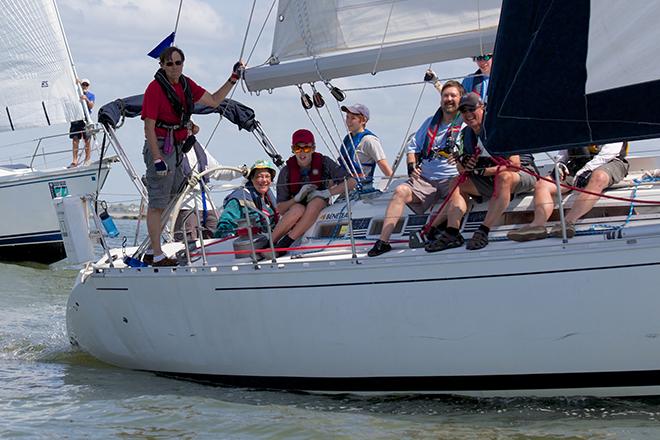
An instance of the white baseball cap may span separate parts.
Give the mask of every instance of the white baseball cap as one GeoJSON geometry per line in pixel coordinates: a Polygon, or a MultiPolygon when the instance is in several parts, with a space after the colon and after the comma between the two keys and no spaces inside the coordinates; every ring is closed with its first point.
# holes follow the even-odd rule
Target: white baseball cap
{"type": "Polygon", "coordinates": [[[89,79],[85,78],[81,79],[80,82],[81,86],[82,84],[86,83],[91,86],[91,83],[89,79]]]}

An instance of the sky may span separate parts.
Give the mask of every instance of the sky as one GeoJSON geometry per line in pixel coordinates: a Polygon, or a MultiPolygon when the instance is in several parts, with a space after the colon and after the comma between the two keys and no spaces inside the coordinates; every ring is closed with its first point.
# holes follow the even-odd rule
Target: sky
{"type": "MultiPolygon", "coordinates": [[[[101,106],[116,99],[142,93],[158,68],[157,61],[145,55],[174,29],[180,0],[59,0],[58,5],[79,78],[89,78],[97,100],[93,115],[94,120],[101,106]]],[[[275,12],[270,17],[260,39],[255,41],[273,0],[257,0],[251,23],[252,1],[218,1],[184,0],[175,42],[186,54],[184,73],[212,93],[230,76],[232,65],[240,58],[248,23],[250,27],[243,57],[251,66],[263,63],[270,56],[275,12]]],[[[347,92],[347,99],[342,104],[361,103],[367,105],[372,113],[367,127],[379,136],[390,163],[394,161],[411,126],[414,131],[425,118],[433,114],[439,105],[439,95],[432,86],[415,85],[411,86],[347,92]],[[421,94],[420,107],[414,112],[421,94]]],[[[309,128],[315,133],[320,152],[330,154],[320,136],[329,141],[315,110],[310,111],[314,121],[321,130],[316,130],[301,105],[298,89],[293,86],[277,89],[271,93],[251,94],[238,86],[232,97],[253,108],[266,134],[283,157],[288,157],[292,132],[299,128],[309,128]]],[[[233,166],[248,165],[266,156],[253,135],[239,130],[226,120],[220,123],[215,134],[211,135],[218,121],[218,115],[194,117],[201,130],[198,139],[208,144],[209,150],[221,164],[233,166]]],[[[68,124],[42,129],[0,134],[0,161],[29,161],[38,137],[68,132],[68,124]]],[[[421,81],[428,65],[334,80],[333,84],[343,89],[378,86],[421,81]]],[[[145,172],[141,153],[144,141],[142,120],[129,120],[117,132],[125,152],[139,173],[145,172]]],[[[117,164],[112,170],[102,193],[102,197],[112,202],[138,202],[137,192],[121,166],[117,164]]],[[[440,78],[461,78],[475,70],[475,64],[469,59],[440,63],[432,66],[440,78]]],[[[322,84],[317,84],[328,106],[320,111],[339,144],[332,122],[343,130],[343,116],[333,98],[322,84]]],[[[71,143],[66,136],[51,141],[60,151],[68,151],[71,143]]],[[[62,154],[48,165],[65,166],[70,162],[69,154],[62,154]]],[[[406,173],[403,167],[398,170],[400,174],[406,173]]]]}
{"type": "MultiPolygon", "coordinates": [[[[79,78],[90,78],[90,89],[96,96],[93,120],[102,105],[119,98],[143,93],[158,67],[157,61],[145,55],[174,29],[180,0],[59,0],[58,5],[79,78]]],[[[253,1],[218,1],[184,0],[175,42],[186,54],[184,73],[212,93],[230,76],[232,64],[239,59],[248,23],[250,27],[244,53],[244,60],[255,49],[247,65],[258,65],[268,59],[271,50],[275,10],[271,15],[260,39],[255,42],[273,0],[257,0],[252,21],[249,21],[253,1]]],[[[400,149],[412,120],[412,131],[427,117],[433,114],[439,104],[439,94],[430,86],[426,87],[414,119],[413,114],[423,85],[348,92],[344,105],[359,102],[368,106],[372,114],[367,127],[379,136],[391,163],[400,149]]],[[[320,153],[329,153],[301,105],[297,87],[280,88],[269,93],[251,94],[239,86],[235,90],[233,98],[253,108],[268,137],[283,157],[288,157],[292,132],[299,128],[309,128],[315,133],[320,153]]],[[[222,121],[207,147],[221,164],[234,166],[249,165],[266,155],[252,134],[240,130],[227,121],[222,121]]],[[[68,124],[36,130],[0,134],[0,160],[24,158],[33,152],[37,137],[68,132],[68,124]]],[[[395,71],[334,80],[333,84],[343,89],[422,81],[426,65],[395,71]]],[[[145,172],[141,153],[144,141],[142,120],[129,120],[117,132],[123,147],[138,172],[145,172]]],[[[112,170],[101,195],[110,201],[137,201],[137,192],[118,163],[112,170]]],[[[475,70],[472,60],[464,59],[432,66],[440,77],[459,77],[475,70]]],[[[198,139],[207,142],[218,121],[218,115],[194,117],[201,130],[198,139]]],[[[323,95],[336,125],[343,129],[343,117],[335,101],[322,84],[317,87],[323,95]]],[[[50,161],[49,165],[66,166],[70,161],[70,155],[63,154],[50,161]]],[[[56,149],[65,151],[71,147],[68,138],[62,137],[50,142],[58,142],[56,149]]],[[[332,133],[336,133],[325,107],[321,112],[332,133]]],[[[314,120],[328,140],[316,112],[311,110],[314,120]]]]}

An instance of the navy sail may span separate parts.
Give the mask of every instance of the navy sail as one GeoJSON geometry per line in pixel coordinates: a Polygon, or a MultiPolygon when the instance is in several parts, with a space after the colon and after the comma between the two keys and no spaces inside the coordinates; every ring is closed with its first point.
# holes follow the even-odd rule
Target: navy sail
{"type": "Polygon", "coordinates": [[[496,43],[485,126],[488,150],[493,154],[532,153],[585,145],[660,137],[660,113],[654,107],[660,99],[660,63],[655,62],[653,49],[660,35],[657,20],[660,16],[660,2],[645,2],[635,6],[616,0],[531,0],[525,1],[505,0],[502,8],[496,43]]]}

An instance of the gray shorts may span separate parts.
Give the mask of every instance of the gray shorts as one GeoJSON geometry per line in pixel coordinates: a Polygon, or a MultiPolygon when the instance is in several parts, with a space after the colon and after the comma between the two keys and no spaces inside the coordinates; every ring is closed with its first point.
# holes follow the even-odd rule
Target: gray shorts
{"type": "Polygon", "coordinates": [[[148,208],[165,209],[173,197],[176,196],[184,180],[183,172],[181,168],[176,166],[176,161],[177,157],[176,148],[168,155],[162,152],[163,140],[159,139],[158,144],[161,151],[162,159],[166,162],[168,169],[168,174],[165,176],[157,176],[153,161],[153,157],[146,141],[143,148],[143,156],[146,168],[146,184],[148,195],[148,208]]]}
{"type": "Polygon", "coordinates": [[[451,179],[439,180],[429,180],[422,177],[418,179],[410,179],[402,185],[407,185],[411,188],[413,195],[413,202],[409,203],[408,207],[413,210],[416,214],[422,214],[435,204],[442,200],[448,195],[451,179]]]}
{"type": "MultiPolygon", "coordinates": [[[[494,176],[485,176],[469,175],[469,179],[474,185],[479,192],[479,194],[485,201],[492,197],[494,190],[494,176]]],[[[516,173],[520,176],[520,180],[514,189],[512,196],[516,196],[524,193],[533,191],[537,180],[535,177],[523,171],[519,171],[516,173]]]]}
{"type": "MultiPolygon", "coordinates": [[[[616,158],[600,166],[596,169],[604,172],[608,175],[609,179],[608,187],[613,185],[621,181],[628,175],[629,165],[627,161],[616,158]]],[[[574,185],[575,176],[568,176],[567,181],[568,185],[574,185]]]]}

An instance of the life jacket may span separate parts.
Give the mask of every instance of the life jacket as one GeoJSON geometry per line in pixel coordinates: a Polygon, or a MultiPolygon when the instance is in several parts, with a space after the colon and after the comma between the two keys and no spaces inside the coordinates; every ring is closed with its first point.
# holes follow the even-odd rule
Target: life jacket
{"type": "MultiPolygon", "coordinates": [[[[442,108],[439,108],[434,115],[430,123],[425,136],[424,144],[422,150],[418,155],[418,159],[420,162],[424,160],[431,160],[435,158],[434,149],[434,142],[442,122],[443,112],[442,108]]],[[[456,141],[460,132],[461,119],[458,115],[454,119],[445,134],[444,141],[437,143],[442,146],[435,149],[442,149],[446,146],[451,146],[456,145],[456,141]]]]}
{"type": "Polygon", "coordinates": [[[484,97],[484,93],[488,90],[484,90],[485,82],[485,77],[480,69],[479,69],[466,79],[469,81],[466,85],[469,85],[470,90],[465,90],[465,94],[472,92],[476,93],[482,98],[484,97]]]}
{"type": "Polygon", "coordinates": [[[163,69],[159,69],[156,73],[154,77],[163,90],[175,113],[180,116],[180,123],[174,124],[159,120],[156,121],[156,127],[163,128],[170,130],[177,130],[188,127],[194,106],[192,91],[189,86],[187,77],[183,75],[180,76],[179,81],[182,85],[185,98],[185,103],[181,103],[176,93],[174,88],[167,78],[163,69]]]}
{"type": "MultiPolygon", "coordinates": [[[[598,154],[599,154],[602,149],[603,145],[592,144],[586,147],[577,147],[568,149],[568,159],[566,165],[570,174],[574,175],[598,154]]],[[[622,143],[622,147],[619,153],[616,157],[621,160],[625,159],[627,155],[629,147],[629,143],[627,141],[622,143]]]]}
{"type": "MultiPolygon", "coordinates": [[[[347,164],[352,163],[355,170],[360,175],[362,183],[369,183],[373,181],[375,170],[376,160],[370,160],[362,163],[357,159],[356,150],[364,137],[368,135],[376,137],[374,133],[367,129],[354,135],[349,134],[345,136],[342,146],[340,150],[341,156],[344,160],[337,160],[345,168],[344,161],[347,164]],[[370,167],[369,174],[363,174],[366,167],[370,167]]],[[[351,169],[346,169],[347,173],[351,174],[351,169]]]]}
{"type": "Polygon", "coordinates": [[[310,173],[306,182],[303,181],[301,169],[296,159],[295,155],[290,157],[287,161],[288,179],[287,183],[289,187],[289,194],[294,197],[300,190],[303,184],[308,183],[316,185],[319,190],[325,189],[326,185],[326,180],[323,174],[323,157],[320,153],[314,152],[312,155],[312,159],[310,173]]]}
{"type": "Polygon", "coordinates": [[[263,213],[265,217],[260,215],[255,216],[256,221],[263,231],[267,230],[265,222],[265,218],[269,218],[272,227],[279,221],[279,214],[276,208],[276,199],[271,189],[269,189],[264,198],[259,194],[251,181],[248,181],[244,186],[235,190],[226,197],[223,202],[223,208],[232,200],[237,200],[241,207],[247,207],[253,210],[257,210],[263,213]],[[272,210],[272,214],[265,209],[264,202],[272,210]]]}

